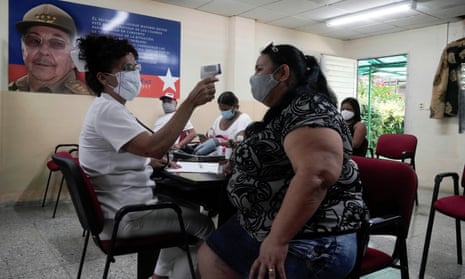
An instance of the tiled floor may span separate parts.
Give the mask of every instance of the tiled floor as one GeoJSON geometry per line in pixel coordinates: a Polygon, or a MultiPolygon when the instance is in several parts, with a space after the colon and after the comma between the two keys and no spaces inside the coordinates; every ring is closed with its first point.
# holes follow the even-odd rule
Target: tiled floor
{"type": "MultiPolygon", "coordinates": [[[[42,209],[38,201],[36,205],[0,208],[0,279],[27,278],[54,278],[61,279],[76,278],[77,270],[83,243],[82,230],[79,224],[70,201],[62,201],[58,209],[56,218],[51,218],[53,207],[51,203],[42,209]]],[[[465,266],[457,265],[455,254],[455,237],[453,220],[438,214],[436,220],[425,278],[446,279],[465,278],[465,266]]],[[[410,273],[411,278],[418,278],[418,272],[421,256],[431,195],[431,191],[420,189],[419,194],[420,205],[416,207],[409,234],[408,244],[410,273]]],[[[82,277],[84,279],[101,278],[105,259],[103,253],[99,251],[93,243],[90,242],[82,277]]],[[[116,262],[111,265],[110,278],[136,278],[136,264],[135,255],[117,257],[116,262]]],[[[399,271],[392,269],[388,269],[365,277],[365,279],[383,279],[400,278],[399,271]]],[[[372,245],[389,245],[389,240],[382,239],[372,243],[372,245]]]]}

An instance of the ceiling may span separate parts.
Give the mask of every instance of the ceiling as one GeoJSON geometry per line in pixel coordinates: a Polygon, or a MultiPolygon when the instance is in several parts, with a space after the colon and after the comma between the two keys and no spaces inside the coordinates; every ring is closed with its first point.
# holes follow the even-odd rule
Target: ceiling
{"type": "Polygon", "coordinates": [[[156,0],[156,1],[224,16],[237,16],[254,19],[261,23],[283,27],[343,40],[348,40],[390,33],[398,32],[452,22],[456,22],[461,20],[458,16],[465,15],[465,0],[416,0],[416,9],[397,15],[385,16],[346,26],[332,27],[326,26],[325,21],[334,17],[385,5],[390,3],[399,2],[399,0],[156,0]]]}

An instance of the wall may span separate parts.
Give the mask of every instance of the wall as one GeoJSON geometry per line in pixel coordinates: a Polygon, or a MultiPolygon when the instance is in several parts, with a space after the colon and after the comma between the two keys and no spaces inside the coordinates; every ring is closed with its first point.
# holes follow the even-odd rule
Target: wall
{"type": "Polygon", "coordinates": [[[439,120],[429,118],[429,106],[432,90],[433,78],[439,63],[439,58],[445,46],[449,42],[465,36],[465,24],[461,22],[447,24],[404,32],[356,40],[347,42],[346,51],[340,55],[358,59],[408,53],[408,77],[405,120],[405,133],[415,134],[418,139],[418,145],[416,159],[416,166],[420,187],[432,187],[435,174],[441,171],[461,171],[465,162],[465,155],[464,134],[458,134],[458,118],[451,118],[439,120]],[[425,109],[419,109],[422,104],[425,109]]]}
{"type": "MultiPolygon", "coordinates": [[[[356,59],[405,53],[409,54],[408,69],[408,81],[405,122],[405,131],[416,135],[419,140],[417,155],[417,171],[421,187],[432,187],[433,175],[440,171],[460,171],[465,161],[464,135],[458,134],[457,119],[431,120],[427,109],[419,110],[421,103],[428,109],[432,86],[432,81],[441,51],[449,41],[465,36],[465,29],[462,22],[346,42],[270,26],[239,17],[227,18],[146,0],[103,0],[99,1],[83,0],[73,2],[116,9],[174,20],[181,21],[181,73],[182,77],[181,102],[198,80],[200,65],[222,62],[224,70],[217,85],[217,92],[232,90],[240,97],[242,110],[248,113],[256,120],[260,119],[266,109],[250,97],[248,79],[253,72],[255,60],[260,49],[271,41],[278,43],[291,43],[309,53],[324,53],[356,59]]],[[[37,201],[41,198],[48,174],[45,165],[56,143],[77,142],[82,120],[93,97],[32,93],[15,93],[6,91],[7,83],[8,43],[7,28],[0,28],[0,107],[0,205],[11,205],[18,202],[37,201]]],[[[159,100],[147,98],[137,98],[127,106],[145,123],[150,124],[161,111],[159,100]]],[[[199,132],[206,131],[218,112],[217,105],[213,102],[195,110],[191,120],[199,132]]],[[[7,26],[8,9],[6,1],[2,1],[0,13],[3,19],[3,26],[7,26]]]]}
{"type": "MultiPolygon", "coordinates": [[[[259,51],[267,42],[284,43],[292,43],[306,51],[317,53],[337,54],[342,52],[344,45],[342,41],[317,36],[256,23],[252,20],[236,17],[228,18],[146,0],[102,0],[98,1],[82,0],[73,2],[128,11],[134,13],[181,21],[181,74],[182,78],[181,89],[181,102],[198,80],[200,66],[204,64],[222,63],[225,69],[216,87],[218,93],[227,90],[232,90],[239,96],[241,109],[250,114],[253,119],[257,120],[261,118],[266,108],[251,98],[248,79],[254,70],[255,60],[259,51]]],[[[36,202],[41,199],[48,173],[45,164],[57,143],[77,142],[84,115],[93,97],[55,94],[7,92],[8,32],[7,28],[0,28],[0,205],[5,206],[26,202],[36,202]]],[[[161,111],[159,100],[147,98],[138,98],[127,105],[140,120],[150,125],[161,111]]],[[[219,112],[216,103],[212,102],[196,110],[191,119],[197,131],[205,132],[219,112]]],[[[2,1],[0,13],[3,22],[2,26],[7,26],[8,10],[8,1],[2,1]]],[[[52,192],[57,190],[55,185],[52,192]]],[[[55,180],[54,185],[59,181],[55,180]]]]}

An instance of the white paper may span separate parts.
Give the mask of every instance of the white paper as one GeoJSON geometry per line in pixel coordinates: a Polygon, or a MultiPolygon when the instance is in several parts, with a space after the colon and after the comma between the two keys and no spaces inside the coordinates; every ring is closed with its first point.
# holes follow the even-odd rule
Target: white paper
{"type": "Polygon", "coordinates": [[[177,161],[176,163],[182,167],[180,168],[167,168],[166,171],[171,172],[185,172],[204,173],[218,173],[219,169],[219,163],[217,162],[191,162],[177,161]]]}

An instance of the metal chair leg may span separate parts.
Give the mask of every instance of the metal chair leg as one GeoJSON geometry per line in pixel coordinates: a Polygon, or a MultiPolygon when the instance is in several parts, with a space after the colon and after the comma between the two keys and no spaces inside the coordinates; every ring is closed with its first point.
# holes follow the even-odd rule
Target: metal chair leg
{"type": "Polygon", "coordinates": [[[461,228],[460,219],[455,219],[456,229],[456,237],[457,255],[457,260],[458,264],[462,264],[462,253],[461,228]]]}
{"type": "Polygon", "coordinates": [[[58,191],[56,200],[53,213],[52,218],[55,218],[56,212],[60,197],[62,189],[64,182],[64,175],[61,180],[60,186],[58,191]]]}
{"type": "Polygon", "coordinates": [[[83,267],[84,262],[87,249],[89,239],[90,235],[90,233],[91,232],[87,231],[85,237],[83,251],[81,257],[79,268],[78,272],[77,279],[80,279],[83,267]]]}
{"type": "Polygon", "coordinates": [[[424,243],[423,253],[421,261],[419,275],[419,279],[423,279],[424,277],[426,266],[429,249],[433,226],[435,214],[435,210],[433,205],[431,205],[430,214],[428,222],[426,234],[425,239],[425,245],[424,243]]]}
{"type": "Polygon", "coordinates": [[[42,207],[44,207],[46,200],[48,190],[51,178],[52,172],[50,169],[47,182],[46,187],[44,193],[42,204],[42,207]]]}

